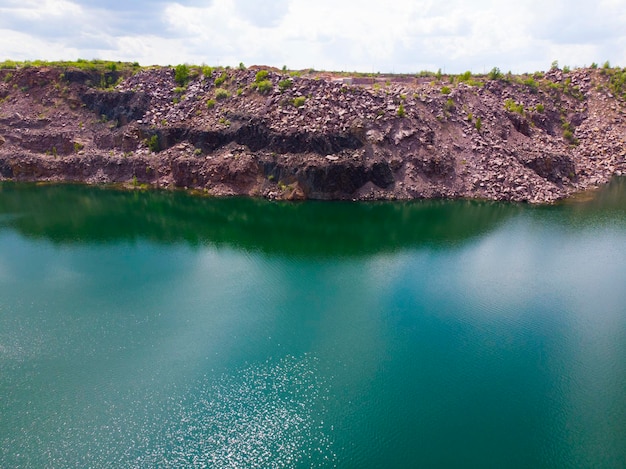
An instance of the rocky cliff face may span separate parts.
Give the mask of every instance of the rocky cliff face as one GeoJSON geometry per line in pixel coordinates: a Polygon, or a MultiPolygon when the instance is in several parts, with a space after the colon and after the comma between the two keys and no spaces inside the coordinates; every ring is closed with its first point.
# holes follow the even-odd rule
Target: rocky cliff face
{"type": "Polygon", "coordinates": [[[0,179],[98,182],[103,183],[148,184],[156,187],[197,189],[213,195],[246,195],[272,198],[367,199],[461,198],[466,197],[547,203],[608,181],[615,174],[626,173],[626,106],[614,81],[623,71],[582,69],[566,73],[556,70],[531,76],[466,77],[351,77],[316,73],[292,74],[262,69],[197,71],[183,87],[176,83],[173,68],[146,68],[134,74],[40,67],[0,70],[0,179]],[[117,82],[115,88],[103,89],[92,84],[117,82]]]}

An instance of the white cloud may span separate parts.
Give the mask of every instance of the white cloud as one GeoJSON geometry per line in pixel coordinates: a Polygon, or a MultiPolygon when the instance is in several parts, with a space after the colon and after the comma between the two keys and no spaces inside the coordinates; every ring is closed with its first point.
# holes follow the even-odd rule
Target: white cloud
{"type": "Polygon", "coordinates": [[[0,27],[9,33],[0,54],[15,59],[96,57],[163,64],[187,62],[235,65],[239,62],[305,68],[409,72],[442,68],[450,72],[485,71],[494,66],[517,72],[547,69],[553,60],[573,66],[609,60],[615,65],[626,63],[626,34],[621,26],[626,22],[626,3],[616,0],[605,0],[598,3],[526,0],[510,3],[488,0],[469,2],[451,0],[447,2],[398,0],[387,4],[378,0],[363,0],[357,4],[343,0],[278,0],[270,3],[245,0],[154,2],[125,2],[114,0],[106,4],[92,0],[53,0],[17,2],[0,0],[0,27]]]}

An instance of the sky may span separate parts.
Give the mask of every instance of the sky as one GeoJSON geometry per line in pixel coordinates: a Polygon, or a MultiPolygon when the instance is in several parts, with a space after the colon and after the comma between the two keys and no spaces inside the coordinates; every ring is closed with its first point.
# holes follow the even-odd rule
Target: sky
{"type": "Polygon", "coordinates": [[[54,60],[99,59],[138,62],[142,65],[206,64],[211,65],[267,65],[292,69],[312,68],[319,70],[408,73],[441,70],[445,73],[486,73],[494,67],[515,73],[547,70],[555,59],[562,66],[578,67],[608,61],[614,66],[626,66],[626,0],[445,0],[181,0],[176,2],[137,0],[0,0],[0,60],[54,60]]]}

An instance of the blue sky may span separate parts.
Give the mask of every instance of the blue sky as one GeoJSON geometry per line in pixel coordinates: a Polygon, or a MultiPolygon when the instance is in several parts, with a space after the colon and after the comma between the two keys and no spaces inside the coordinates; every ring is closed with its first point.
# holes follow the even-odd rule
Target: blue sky
{"type": "Polygon", "coordinates": [[[547,69],[553,60],[572,67],[610,60],[612,65],[626,66],[626,0],[531,0],[501,1],[496,0],[396,1],[368,0],[182,0],[177,2],[133,0],[0,0],[0,60],[73,60],[79,58],[137,61],[143,65],[190,63],[215,65],[260,64],[280,67],[371,72],[416,72],[424,70],[458,73],[468,70],[480,74],[495,66],[514,73],[547,69]]]}

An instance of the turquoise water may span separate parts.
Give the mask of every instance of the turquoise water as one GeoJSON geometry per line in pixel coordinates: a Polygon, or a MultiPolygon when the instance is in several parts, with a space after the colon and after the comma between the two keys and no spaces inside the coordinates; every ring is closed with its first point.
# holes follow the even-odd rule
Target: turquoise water
{"type": "Polygon", "coordinates": [[[287,204],[241,199],[213,200],[172,193],[132,193],[88,187],[0,184],[0,467],[625,467],[626,460],[626,180],[617,180],[593,199],[545,207],[462,201],[358,204],[314,202],[287,204]]]}

